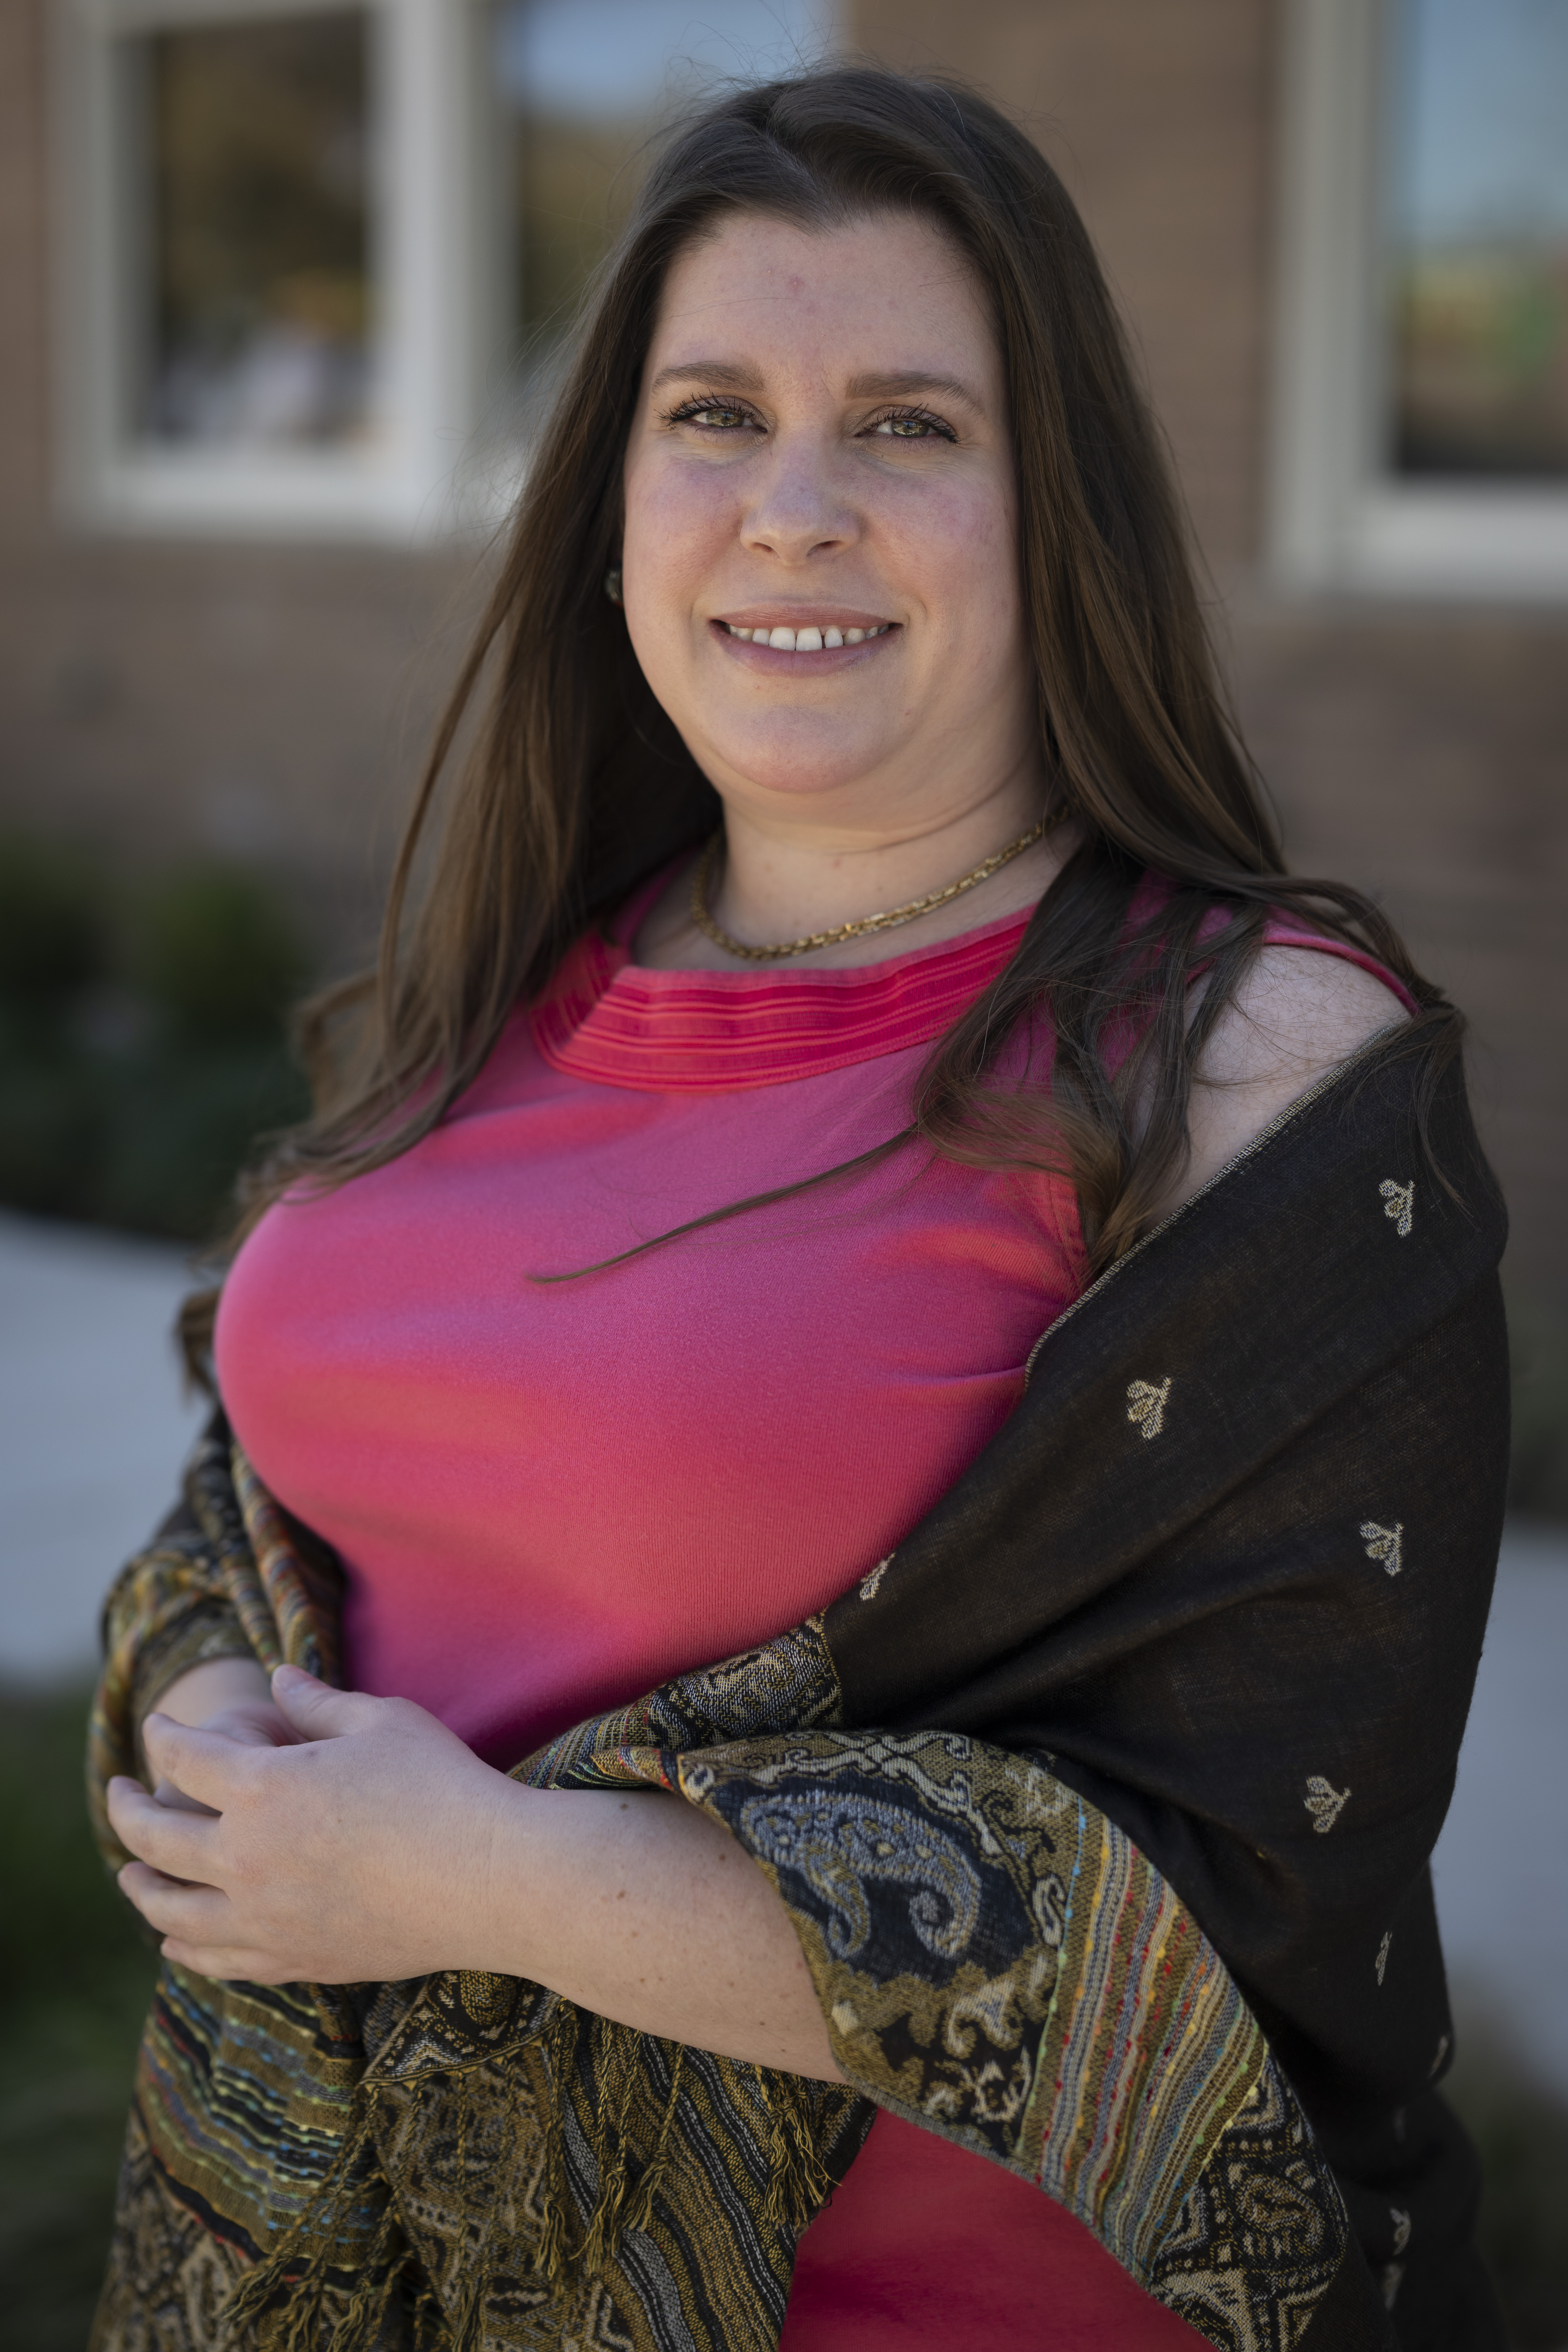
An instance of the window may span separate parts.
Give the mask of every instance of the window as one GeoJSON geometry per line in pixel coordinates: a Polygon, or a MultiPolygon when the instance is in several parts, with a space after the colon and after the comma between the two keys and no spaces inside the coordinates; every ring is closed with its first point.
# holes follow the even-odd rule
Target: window
{"type": "Polygon", "coordinates": [[[1287,55],[1285,166],[1274,551],[1278,573],[1297,584],[1404,592],[1568,595],[1568,7],[1560,0],[1293,0],[1287,55]]]}
{"type": "Polygon", "coordinates": [[[454,478],[476,415],[478,331],[471,269],[477,194],[467,132],[476,10],[461,0],[56,0],[58,381],[64,499],[74,517],[99,527],[270,534],[426,534],[450,518],[454,478]]]}
{"type": "Polygon", "coordinates": [[[516,477],[519,396],[539,379],[584,283],[626,213],[649,132],[716,78],[757,78],[823,52],[835,26],[826,0],[51,0],[56,32],[58,401],[63,497],[69,513],[91,527],[273,535],[429,535],[508,495],[516,477]]]}
{"type": "Polygon", "coordinates": [[[567,320],[586,280],[624,222],[639,184],[641,155],[652,131],[718,80],[788,73],[831,46],[836,14],[828,0],[730,0],[705,8],[701,0],[499,0],[493,21],[492,76],[502,115],[503,227],[502,298],[511,349],[525,363],[545,353],[567,320]]]}
{"type": "Polygon", "coordinates": [[[142,44],[137,131],[147,205],[146,357],[132,393],[139,428],[154,441],[239,447],[344,444],[374,431],[368,22],[362,12],[160,31],[142,44]]]}

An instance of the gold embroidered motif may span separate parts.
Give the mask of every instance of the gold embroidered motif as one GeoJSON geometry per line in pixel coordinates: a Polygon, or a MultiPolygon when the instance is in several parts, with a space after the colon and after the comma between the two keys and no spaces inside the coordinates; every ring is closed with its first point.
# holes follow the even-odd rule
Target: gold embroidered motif
{"type": "Polygon", "coordinates": [[[1370,1520],[1362,1524],[1360,1531],[1368,1558],[1383,1562],[1386,1575],[1393,1577],[1400,1573],[1403,1566],[1402,1549],[1403,1523],[1396,1523],[1390,1528],[1370,1520]]]}
{"type": "Polygon", "coordinates": [[[895,1555],[887,1555],[861,1581],[859,1587],[859,1597],[862,1601],[868,1601],[874,1598],[884,1575],[895,1555]]]}
{"type": "Polygon", "coordinates": [[[1390,2207],[1390,2217],[1394,2226],[1394,2251],[1395,2257],[1402,2256],[1407,2249],[1412,2234],[1412,2217],[1408,2211],[1390,2207]]]}
{"type": "Polygon", "coordinates": [[[1380,2284],[1385,2309],[1392,2310],[1404,2275],[1405,2265],[1395,2262],[1385,2265],[1381,2274],[1380,2284]]]}
{"type": "Polygon", "coordinates": [[[1162,1432],[1165,1403],[1173,1382],[1168,1376],[1158,1387],[1141,1380],[1134,1380],[1127,1388],[1127,1418],[1130,1423],[1140,1425],[1144,1440],[1152,1440],[1162,1432]]]}
{"type": "Polygon", "coordinates": [[[1335,1790],[1329,1780],[1315,1774],[1309,1777],[1307,1784],[1309,1793],[1303,1801],[1307,1810],[1312,1814],[1314,1829],[1317,1833],[1325,1834],[1333,1827],[1342,1808],[1352,1791],[1348,1788],[1342,1791],[1335,1790]]]}
{"type": "Polygon", "coordinates": [[[1387,1931],[1383,1938],[1376,1956],[1375,1966],[1376,1979],[1380,1987],[1384,1984],[1385,1971],[1392,1944],[1392,1931],[1387,1931]]]}
{"type": "Polygon", "coordinates": [[[1395,1223],[1396,1232],[1400,1237],[1407,1237],[1412,1230],[1413,1215],[1414,1180],[1402,1186],[1391,1179],[1382,1181],[1378,1190],[1384,1202],[1384,1214],[1395,1223]]]}

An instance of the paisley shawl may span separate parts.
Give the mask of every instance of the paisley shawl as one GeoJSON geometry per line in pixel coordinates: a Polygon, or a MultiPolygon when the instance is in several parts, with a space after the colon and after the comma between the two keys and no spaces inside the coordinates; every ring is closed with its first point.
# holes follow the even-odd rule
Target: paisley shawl
{"type": "MultiPolygon", "coordinates": [[[[1494,2305],[1470,2242],[1478,2180],[1469,2147],[1434,2087],[1452,2048],[1427,1864],[1450,1794],[1500,1534],[1507,1435],[1501,1206],[1470,1128],[1461,1080],[1392,1034],[1331,1076],[1095,1285],[1037,1348],[1024,1400],[993,1444],[907,1539],[817,1619],[575,1729],[515,1769],[535,1786],[672,1790],[723,1823],[775,1885],[802,1943],[847,2087],[812,2084],[634,2034],[521,1979],[451,1974],[383,1987],[223,1986],[165,1966],[143,2044],[96,2352],[454,2347],[454,2352],[766,2352],[779,2338],[798,2234],[848,2168],[879,2105],[1020,2174],[1076,2215],[1140,2284],[1226,2352],[1500,2346],[1494,2305]]],[[[334,1670],[334,1563],[262,1489],[218,1418],[191,1464],[183,1506],[110,1594],[89,1782],[105,1856],[120,1860],[100,1797],[110,1772],[136,1769],[138,1724],[163,1688],[200,1659],[235,1654],[334,1670]]]]}

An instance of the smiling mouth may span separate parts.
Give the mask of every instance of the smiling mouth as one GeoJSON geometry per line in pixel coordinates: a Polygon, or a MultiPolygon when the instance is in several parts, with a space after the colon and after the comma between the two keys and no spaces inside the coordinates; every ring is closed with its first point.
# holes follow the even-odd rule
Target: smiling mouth
{"type": "Polygon", "coordinates": [[[746,628],[721,621],[717,625],[731,637],[782,652],[808,653],[856,646],[885,635],[896,624],[886,623],[868,627],[840,627],[835,625],[746,628]]]}

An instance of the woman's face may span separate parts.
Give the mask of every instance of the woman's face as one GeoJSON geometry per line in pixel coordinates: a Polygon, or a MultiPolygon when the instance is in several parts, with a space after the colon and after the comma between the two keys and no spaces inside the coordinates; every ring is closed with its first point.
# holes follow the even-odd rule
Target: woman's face
{"type": "Polygon", "coordinates": [[[1014,477],[999,356],[981,293],[963,257],[941,231],[916,217],[886,213],[822,234],[763,215],[741,215],[678,258],[667,281],[625,463],[624,596],[632,643],[650,686],[710,781],[759,816],[915,830],[975,804],[1036,766],[1034,695],[1020,607],[1014,477]]]}

